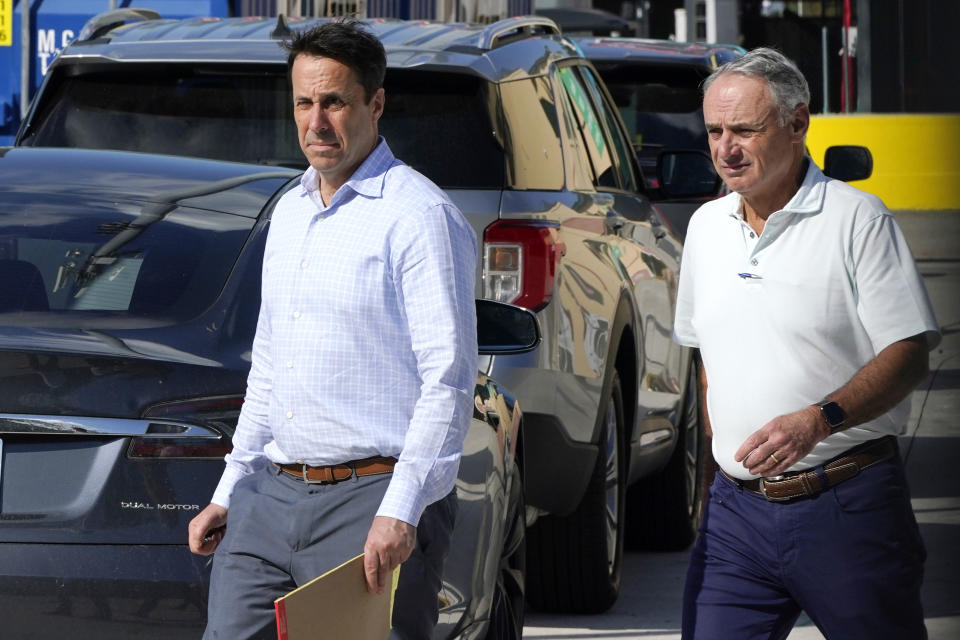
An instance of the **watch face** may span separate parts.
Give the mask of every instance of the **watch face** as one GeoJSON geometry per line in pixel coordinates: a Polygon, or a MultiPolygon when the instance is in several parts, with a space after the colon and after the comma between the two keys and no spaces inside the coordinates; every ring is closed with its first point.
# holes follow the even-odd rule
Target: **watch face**
{"type": "Polygon", "coordinates": [[[820,405],[821,411],[829,425],[835,427],[840,425],[845,421],[846,417],[844,412],[840,406],[835,402],[826,402],[820,405]]]}

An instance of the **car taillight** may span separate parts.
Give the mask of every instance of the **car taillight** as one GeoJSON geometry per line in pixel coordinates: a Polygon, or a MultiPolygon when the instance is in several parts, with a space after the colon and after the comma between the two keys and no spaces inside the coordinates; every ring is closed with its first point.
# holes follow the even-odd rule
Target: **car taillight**
{"type": "Polygon", "coordinates": [[[149,434],[132,439],[127,455],[134,458],[165,458],[220,459],[232,450],[231,437],[235,431],[243,401],[243,396],[234,395],[190,399],[153,405],[143,412],[142,418],[169,421],[151,424],[149,434]],[[188,437],[179,437],[175,422],[183,422],[208,427],[210,435],[196,435],[188,437]]]}
{"type": "Polygon", "coordinates": [[[512,304],[536,311],[544,307],[552,297],[558,263],[563,253],[563,245],[557,241],[557,224],[538,221],[500,220],[488,226],[484,232],[483,277],[483,297],[489,299],[512,304]]]}

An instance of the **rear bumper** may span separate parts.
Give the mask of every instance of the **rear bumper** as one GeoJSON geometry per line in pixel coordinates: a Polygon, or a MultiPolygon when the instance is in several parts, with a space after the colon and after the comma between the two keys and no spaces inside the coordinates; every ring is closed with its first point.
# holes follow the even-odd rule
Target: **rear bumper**
{"type": "Polygon", "coordinates": [[[131,637],[175,640],[200,637],[206,621],[206,597],[211,559],[192,555],[185,545],[94,545],[1,543],[0,548],[0,617],[3,621],[3,635],[24,640],[57,637],[127,640],[131,637]]]}

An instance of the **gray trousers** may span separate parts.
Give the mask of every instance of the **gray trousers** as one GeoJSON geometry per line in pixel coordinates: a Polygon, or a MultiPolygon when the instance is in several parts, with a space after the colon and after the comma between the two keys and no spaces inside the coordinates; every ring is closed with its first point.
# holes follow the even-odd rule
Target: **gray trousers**
{"type": "MultiPolygon", "coordinates": [[[[303,483],[271,465],[238,481],[231,498],[226,535],[215,553],[209,594],[208,621],[203,640],[276,640],[274,600],[362,552],[367,534],[392,475],[368,476],[325,485],[303,483]]],[[[429,640],[437,621],[443,562],[448,550],[456,509],[456,496],[454,492],[426,508],[418,525],[415,547],[409,559],[402,565],[394,603],[392,640],[429,640]]]]}

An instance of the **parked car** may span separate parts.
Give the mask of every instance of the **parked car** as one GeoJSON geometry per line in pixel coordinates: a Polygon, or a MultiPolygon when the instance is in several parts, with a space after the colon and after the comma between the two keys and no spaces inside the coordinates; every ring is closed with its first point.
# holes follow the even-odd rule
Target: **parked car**
{"type": "MultiPolygon", "coordinates": [[[[543,610],[598,612],[610,607],[618,593],[626,517],[631,519],[630,537],[656,548],[685,548],[694,538],[699,511],[697,490],[701,438],[691,352],[672,343],[671,334],[681,245],[650,204],[627,131],[597,71],[549,19],[523,16],[483,25],[367,20],[387,50],[386,108],[379,127],[397,156],[438,183],[465,214],[480,238],[477,295],[535,310],[545,335],[543,345],[533,353],[493,356],[483,370],[513,391],[524,406],[524,424],[519,439],[528,523],[527,594],[530,603],[543,610]]],[[[17,136],[17,146],[102,148],[218,159],[273,167],[305,165],[296,139],[283,50],[277,41],[321,21],[317,19],[271,18],[164,20],[145,10],[126,9],[93,19],[53,63],[17,136]]],[[[685,156],[666,156],[660,164],[676,166],[685,156]]]]}
{"type": "Polygon", "coordinates": [[[552,19],[559,27],[562,33],[568,36],[584,35],[603,36],[634,36],[634,30],[630,23],[622,17],[605,10],[592,8],[552,7],[548,8],[538,8],[534,11],[537,15],[552,19]]]}
{"type": "Polygon", "coordinates": [[[690,198],[663,188],[664,179],[657,171],[657,161],[661,152],[683,150],[700,152],[709,156],[709,146],[703,119],[701,83],[718,66],[742,56],[745,50],[736,46],[632,38],[582,37],[574,39],[586,57],[593,62],[608,88],[623,118],[636,149],[651,195],[657,202],[657,206],[677,233],[683,238],[690,216],[703,202],[722,193],[722,184],[712,167],[699,161],[703,180],[713,180],[713,192],[705,196],[690,198]]]}
{"type": "MultiPolygon", "coordinates": [[[[259,303],[260,264],[272,206],[299,173],[244,164],[119,152],[10,148],[0,155],[0,608],[6,638],[198,638],[205,621],[210,558],[191,555],[186,545],[187,522],[208,503],[218,479],[242,403],[259,303]]],[[[524,503],[517,448],[522,413],[513,396],[482,372],[475,385],[475,407],[457,482],[459,510],[443,587],[437,638],[520,638],[523,620],[524,503]]],[[[539,328],[532,312],[482,299],[477,306],[480,352],[487,355],[529,352],[539,342],[539,328]]]]}

